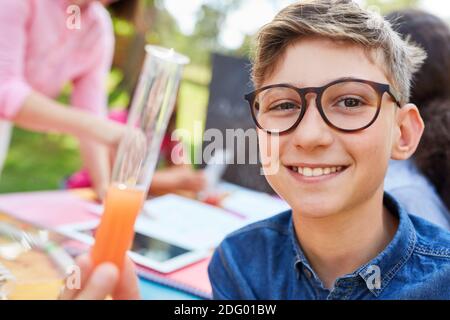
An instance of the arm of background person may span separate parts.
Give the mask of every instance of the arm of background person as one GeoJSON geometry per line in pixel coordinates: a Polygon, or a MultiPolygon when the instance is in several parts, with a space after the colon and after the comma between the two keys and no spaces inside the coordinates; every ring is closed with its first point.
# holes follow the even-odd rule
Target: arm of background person
{"type": "MultiPolygon", "coordinates": [[[[105,118],[108,111],[108,96],[106,84],[111,67],[114,53],[114,32],[110,16],[104,7],[100,6],[91,7],[94,18],[91,22],[84,25],[86,35],[79,49],[84,55],[85,69],[73,80],[73,88],[71,98],[71,105],[75,107],[89,112],[96,116],[105,118]]],[[[99,198],[103,198],[110,180],[111,170],[111,164],[108,149],[90,138],[80,139],[80,150],[84,166],[88,171],[95,191],[99,198]]]]}
{"type": "Polygon", "coordinates": [[[27,21],[33,12],[29,1],[3,0],[0,15],[0,117],[11,121],[23,128],[36,131],[50,131],[71,134],[80,140],[81,152],[93,179],[97,186],[97,192],[100,194],[109,180],[110,164],[107,149],[98,145],[99,142],[116,147],[124,131],[121,126],[89,114],[106,115],[106,96],[105,89],[101,90],[104,85],[111,60],[113,43],[112,28],[108,37],[103,37],[111,44],[98,47],[98,54],[93,56],[89,71],[81,75],[74,84],[74,92],[72,102],[83,111],[69,108],[35,91],[27,82],[24,75],[26,49],[27,43],[27,21]]]}
{"type": "Polygon", "coordinates": [[[92,139],[111,147],[117,147],[117,146],[125,132],[125,126],[113,121],[93,116],[87,112],[67,107],[39,93],[31,91],[29,95],[25,98],[23,105],[12,120],[17,125],[23,128],[36,131],[47,132],[53,132],[70,134],[80,139],[92,139]]]}
{"type": "Polygon", "coordinates": [[[26,41],[26,26],[28,17],[31,13],[29,1],[7,0],[2,0],[2,10],[0,10],[0,118],[12,121],[17,125],[26,129],[38,131],[50,131],[71,134],[80,139],[90,138],[107,145],[116,147],[124,132],[124,128],[117,123],[94,117],[87,112],[65,107],[59,103],[33,90],[24,79],[24,65],[26,41]]]}
{"type": "Polygon", "coordinates": [[[24,78],[24,69],[25,49],[27,40],[26,33],[26,26],[29,16],[32,14],[29,1],[5,0],[1,3],[0,18],[0,118],[9,120],[13,120],[26,98],[31,93],[32,89],[26,82],[24,78]]]}

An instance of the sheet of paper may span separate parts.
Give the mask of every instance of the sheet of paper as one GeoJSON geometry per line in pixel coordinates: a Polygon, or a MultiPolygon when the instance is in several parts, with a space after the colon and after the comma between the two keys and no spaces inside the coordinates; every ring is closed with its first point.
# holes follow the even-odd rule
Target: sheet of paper
{"type": "Polygon", "coordinates": [[[219,187],[221,191],[229,193],[229,195],[222,200],[221,205],[224,209],[240,214],[246,219],[248,223],[260,220],[262,220],[277,214],[290,209],[289,205],[283,200],[277,197],[269,195],[265,193],[255,191],[228,183],[221,183],[219,187]]]}
{"type": "Polygon", "coordinates": [[[227,234],[245,225],[246,221],[224,210],[190,199],[175,195],[170,194],[147,201],[144,206],[145,214],[141,215],[136,226],[137,230],[140,229],[149,232],[153,235],[170,242],[182,244],[190,246],[194,248],[213,248],[218,245],[227,234]]]}

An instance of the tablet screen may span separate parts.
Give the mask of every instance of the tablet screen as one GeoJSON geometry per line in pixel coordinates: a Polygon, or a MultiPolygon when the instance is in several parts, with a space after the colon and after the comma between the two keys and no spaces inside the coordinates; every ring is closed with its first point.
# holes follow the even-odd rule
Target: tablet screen
{"type": "Polygon", "coordinates": [[[136,233],[134,239],[131,251],[135,252],[143,256],[155,261],[162,262],[169,260],[178,256],[186,253],[190,251],[186,249],[151,237],[140,233],[136,233]]]}

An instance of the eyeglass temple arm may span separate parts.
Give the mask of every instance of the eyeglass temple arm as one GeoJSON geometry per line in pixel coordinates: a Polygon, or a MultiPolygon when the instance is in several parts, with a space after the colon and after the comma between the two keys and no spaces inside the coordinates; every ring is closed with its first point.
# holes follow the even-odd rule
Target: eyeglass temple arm
{"type": "Polygon", "coordinates": [[[399,95],[398,91],[393,88],[391,87],[393,86],[390,86],[388,92],[393,99],[396,104],[401,108],[402,106],[398,97],[399,97],[399,95]]]}

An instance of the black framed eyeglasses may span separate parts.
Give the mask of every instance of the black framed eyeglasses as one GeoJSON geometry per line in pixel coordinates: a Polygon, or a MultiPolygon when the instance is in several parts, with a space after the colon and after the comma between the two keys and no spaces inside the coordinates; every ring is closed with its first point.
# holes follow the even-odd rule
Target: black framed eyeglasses
{"type": "Polygon", "coordinates": [[[372,125],[379,115],[384,93],[388,93],[397,106],[401,107],[398,99],[398,95],[389,85],[366,80],[350,78],[343,78],[329,83],[320,87],[311,87],[299,88],[289,84],[276,84],[263,87],[246,95],[245,98],[249,103],[251,110],[252,116],[258,128],[268,133],[286,133],[296,128],[304,116],[308,107],[306,95],[313,92],[316,96],[315,102],[322,119],[331,127],[344,132],[353,132],[365,129],[372,125]]]}

